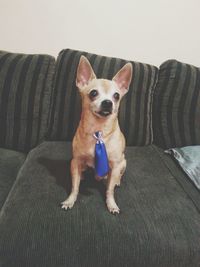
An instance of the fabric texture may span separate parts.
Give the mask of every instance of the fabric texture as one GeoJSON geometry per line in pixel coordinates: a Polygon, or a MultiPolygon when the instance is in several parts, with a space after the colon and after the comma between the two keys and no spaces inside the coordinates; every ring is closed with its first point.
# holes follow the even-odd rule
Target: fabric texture
{"type": "Polygon", "coordinates": [[[85,180],[81,181],[80,193],[74,207],[68,211],[62,210],[60,204],[69,195],[71,188],[69,164],[71,157],[71,144],[63,142],[45,142],[30,152],[20,172],[9,196],[0,213],[0,265],[6,267],[19,267],[23,266],[36,267],[53,267],[57,266],[80,267],[119,267],[123,266],[130,267],[198,267],[200,260],[200,248],[199,244],[200,236],[200,193],[196,194],[196,189],[185,177],[184,173],[175,165],[173,160],[160,149],[154,146],[138,147],[126,147],[127,169],[122,181],[120,188],[116,189],[116,201],[122,212],[116,216],[110,214],[107,210],[105,203],[105,187],[103,182],[97,182],[91,173],[87,173],[85,180]]]}
{"type": "Polygon", "coordinates": [[[200,189],[200,146],[188,146],[186,147],[178,148],[174,148],[164,151],[167,153],[171,154],[176,160],[179,164],[183,170],[188,176],[198,189],[200,189]]]}
{"type": "Polygon", "coordinates": [[[52,93],[52,80],[54,75],[55,61],[53,57],[46,55],[33,55],[19,54],[0,51],[0,130],[0,147],[12,149],[19,151],[26,152],[35,146],[44,139],[47,130],[50,106],[50,101],[52,93]]]}
{"type": "Polygon", "coordinates": [[[200,68],[174,60],[169,60],[161,64],[158,77],[158,82],[155,89],[153,105],[153,125],[154,143],[164,148],[180,147],[194,145],[200,145],[200,125],[199,121],[200,115],[200,68]]]}
{"type": "MultiPolygon", "coordinates": [[[[113,77],[118,71],[127,61],[122,59],[106,57],[80,51],[67,49],[61,51],[57,59],[55,79],[55,92],[50,126],[49,129],[49,139],[56,141],[71,141],[80,120],[81,106],[80,96],[75,84],[77,67],[81,55],[85,55],[90,62],[98,78],[112,79],[113,77]]],[[[128,92],[122,101],[119,114],[119,119],[121,128],[125,136],[128,145],[147,145],[152,143],[152,96],[156,80],[157,80],[157,68],[151,65],[136,62],[132,62],[133,68],[133,78],[128,92]]]]}
{"type": "Polygon", "coordinates": [[[26,155],[22,153],[14,151],[1,148],[0,149],[0,211],[2,207],[16,178],[17,174],[25,159],[26,155]]]}

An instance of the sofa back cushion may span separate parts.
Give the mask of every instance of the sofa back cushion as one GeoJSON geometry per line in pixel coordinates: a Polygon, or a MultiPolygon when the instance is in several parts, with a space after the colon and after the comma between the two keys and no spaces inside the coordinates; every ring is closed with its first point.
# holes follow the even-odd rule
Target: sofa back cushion
{"type": "Polygon", "coordinates": [[[200,144],[200,69],[191,65],[174,60],[168,60],[161,65],[159,71],[158,82],[155,89],[153,105],[153,123],[154,143],[164,148],[169,148],[200,144]]]}
{"type": "Polygon", "coordinates": [[[25,152],[29,151],[33,147],[37,145],[44,137],[46,133],[50,107],[50,100],[52,92],[52,80],[54,75],[55,61],[53,57],[46,55],[30,55],[11,53],[0,51],[0,147],[12,149],[25,152]]]}
{"type": "MultiPolygon", "coordinates": [[[[80,119],[81,109],[81,103],[79,93],[75,83],[78,63],[81,55],[85,55],[89,60],[98,78],[103,78],[112,79],[113,77],[122,66],[128,62],[126,60],[102,56],[84,52],[67,49],[61,51],[57,59],[55,79],[55,92],[50,125],[49,130],[49,140],[64,140],[71,141],[74,135],[80,119]]],[[[133,78],[128,92],[122,101],[119,114],[119,119],[121,128],[125,136],[128,145],[149,145],[152,141],[152,118],[151,114],[152,110],[152,95],[157,77],[157,68],[153,66],[136,62],[132,62],[133,66],[133,78]]]]}

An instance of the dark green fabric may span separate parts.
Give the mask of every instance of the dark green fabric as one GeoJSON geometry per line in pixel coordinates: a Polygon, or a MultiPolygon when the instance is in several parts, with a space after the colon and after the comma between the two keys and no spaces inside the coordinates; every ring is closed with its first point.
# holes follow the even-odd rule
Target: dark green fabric
{"type": "Polygon", "coordinates": [[[159,71],[158,80],[154,94],[153,109],[153,127],[154,143],[164,148],[180,147],[194,145],[200,145],[200,125],[199,121],[200,115],[200,68],[174,60],[168,60],[161,65],[159,71]]]}
{"type": "Polygon", "coordinates": [[[0,147],[12,149],[19,151],[26,152],[43,140],[46,134],[50,107],[50,100],[52,92],[52,81],[54,74],[55,60],[53,57],[46,55],[33,55],[19,54],[0,51],[0,147]]]}
{"type": "Polygon", "coordinates": [[[200,146],[185,146],[187,147],[178,148],[174,148],[166,150],[165,152],[171,154],[174,158],[179,164],[183,170],[187,175],[193,182],[199,190],[200,188],[200,146]]]}
{"type": "MultiPolygon", "coordinates": [[[[119,69],[128,61],[116,58],[112,58],[74,50],[67,49],[61,51],[58,57],[56,65],[55,84],[55,92],[50,126],[49,129],[49,139],[57,141],[70,141],[72,140],[80,118],[81,106],[79,93],[75,84],[77,67],[81,55],[85,55],[89,60],[98,78],[103,78],[112,79],[119,69]]],[[[157,68],[151,65],[136,62],[132,62],[133,68],[133,79],[129,91],[122,101],[119,116],[120,126],[126,138],[127,145],[147,145],[152,143],[152,96],[157,78],[157,68]]]]}
{"type": "Polygon", "coordinates": [[[18,172],[25,159],[25,154],[18,152],[1,148],[0,149],[0,211],[2,207],[14,182],[16,178],[18,172]]]}
{"type": "Polygon", "coordinates": [[[63,142],[45,142],[31,152],[25,162],[9,197],[0,214],[0,266],[9,267],[19,267],[23,266],[36,267],[58,267],[63,266],[72,267],[145,267],[198,267],[200,260],[200,215],[199,211],[200,200],[194,197],[196,188],[190,183],[187,190],[186,184],[182,185],[175,177],[181,180],[185,179],[184,175],[174,164],[173,160],[161,150],[154,146],[138,147],[127,147],[126,152],[128,166],[120,188],[116,190],[116,200],[121,210],[121,214],[116,216],[110,214],[107,210],[105,204],[105,187],[101,182],[97,182],[93,177],[89,176],[81,183],[80,194],[77,202],[72,210],[66,211],[61,209],[60,202],[64,200],[69,193],[71,188],[70,182],[69,163],[71,156],[71,144],[63,142]]]}

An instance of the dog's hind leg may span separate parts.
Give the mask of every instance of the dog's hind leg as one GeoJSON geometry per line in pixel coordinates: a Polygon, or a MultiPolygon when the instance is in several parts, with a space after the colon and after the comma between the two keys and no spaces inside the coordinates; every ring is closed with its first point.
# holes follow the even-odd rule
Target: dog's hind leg
{"type": "Polygon", "coordinates": [[[61,203],[62,207],[62,208],[67,210],[69,208],[70,210],[73,206],[77,198],[79,190],[80,183],[81,177],[81,173],[82,171],[81,166],[78,160],[73,158],[71,162],[71,166],[72,184],[72,188],[71,192],[69,196],[65,201],[61,203]]]}

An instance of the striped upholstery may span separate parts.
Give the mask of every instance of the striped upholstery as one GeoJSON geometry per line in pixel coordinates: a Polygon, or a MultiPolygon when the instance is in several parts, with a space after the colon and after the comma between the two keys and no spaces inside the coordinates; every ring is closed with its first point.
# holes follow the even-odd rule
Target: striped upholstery
{"type": "Polygon", "coordinates": [[[170,60],[163,63],[160,67],[158,82],[156,87],[154,96],[153,115],[154,143],[164,148],[177,147],[200,144],[200,69],[196,67],[173,60],[170,60]]]}
{"type": "Polygon", "coordinates": [[[50,99],[52,92],[52,81],[55,65],[55,60],[51,56],[43,55],[30,55],[11,53],[0,51],[0,147],[12,149],[26,152],[39,143],[44,137],[46,133],[50,106],[50,99]]]}
{"type": "MultiPolygon", "coordinates": [[[[88,58],[98,78],[106,78],[111,79],[116,73],[127,61],[120,59],[107,57],[74,50],[67,49],[60,52],[57,62],[55,78],[55,93],[50,126],[49,130],[50,134],[50,140],[66,140],[71,141],[73,137],[79,121],[81,109],[80,97],[75,82],[77,67],[80,57],[83,54],[88,58]]],[[[121,128],[125,135],[126,139],[128,145],[149,145],[152,141],[152,121],[151,117],[152,107],[152,94],[157,77],[157,68],[153,66],[136,62],[132,62],[133,66],[133,79],[128,93],[122,101],[119,116],[121,128]]]]}

